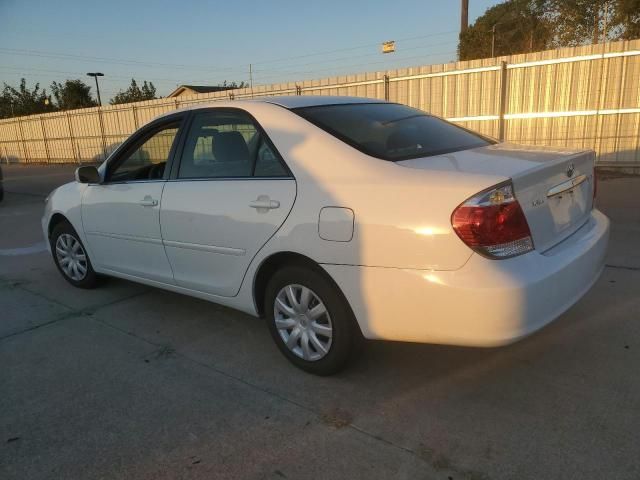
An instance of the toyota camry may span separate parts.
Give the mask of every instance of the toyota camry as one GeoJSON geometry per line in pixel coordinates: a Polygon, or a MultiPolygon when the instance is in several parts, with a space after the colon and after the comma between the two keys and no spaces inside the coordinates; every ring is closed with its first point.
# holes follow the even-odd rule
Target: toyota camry
{"type": "Polygon", "coordinates": [[[76,172],[76,181],[59,187],[48,197],[42,224],[56,266],[67,281],[79,288],[95,288],[101,275],[118,277],[216,302],[264,318],[277,346],[292,363],[314,374],[332,374],[344,366],[363,338],[485,347],[509,344],[537,330],[558,317],[586,293],[602,271],[609,233],[609,220],[594,207],[596,188],[594,152],[553,147],[528,147],[497,142],[422,111],[399,104],[364,98],[293,96],[203,104],[165,114],[135,132],[98,168],[83,165],[76,172]]]}

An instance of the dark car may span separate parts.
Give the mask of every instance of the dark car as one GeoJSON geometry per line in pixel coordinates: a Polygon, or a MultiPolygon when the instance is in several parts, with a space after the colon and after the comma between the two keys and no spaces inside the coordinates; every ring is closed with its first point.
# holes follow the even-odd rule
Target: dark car
{"type": "Polygon", "coordinates": [[[3,179],[2,169],[0,166],[0,201],[2,201],[4,196],[3,179]]]}

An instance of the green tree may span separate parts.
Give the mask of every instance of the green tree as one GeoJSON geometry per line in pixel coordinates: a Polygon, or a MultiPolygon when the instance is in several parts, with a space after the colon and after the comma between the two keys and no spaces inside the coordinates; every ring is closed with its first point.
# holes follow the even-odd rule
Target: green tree
{"type": "Polygon", "coordinates": [[[458,51],[460,60],[491,57],[492,30],[495,25],[495,56],[522,53],[543,49],[582,45],[620,39],[631,39],[640,37],[640,0],[509,0],[491,7],[470,26],[466,31],[461,33],[458,51]]]}
{"type": "Polygon", "coordinates": [[[560,47],[582,45],[622,39],[631,39],[640,37],[640,0],[553,0],[551,10],[554,25],[555,37],[554,45],[560,47]]]}
{"type": "Polygon", "coordinates": [[[66,110],[98,106],[97,103],[91,96],[91,88],[81,80],[77,79],[75,80],[67,80],[63,83],[58,83],[54,81],[51,85],[51,90],[55,99],[57,107],[62,110],[66,110]]]}
{"type": "Polygon", "coordinates": [[[57,110],[51,101],[51,98],[44,89],[40,89],[39,83],[36,83],[33,89],[28,89],[25,78],[22,78],[18,88],[13,87],[4,83],[3,89],[0,95],[0,118],[4,118],[50,112],[57,110]]]}
{"type": "Polygon", "coordinates": [[[491,57],[493,30],[495,27],[495,56],[515,54],[540,50],[550,47],[553,37],[552,24],[548,14],[550,1],[546,0],[509,0],[491,7],[460,35],[458,54],[460,60],[466,60],[491,57]]]}
{"type": "Polygon", "coordinates": [[[119,91],[110,101],[111,105],[156,99],[156,89],[152,82],[144,81],[142,87],[139,87],[135,79],[132,79],[129,88],[124,91],[119,91]]]}
{"type": "Polygon", "coordinates": [[[612,23],[615,10],[615,2],[602,0],[553,0],[551,14],[553,21],[555,36],[553,44],[557,47],[574,46],[600,42],[605,23],[607,27],[607,38],[616,38],[614,33],[620,26],[612,23]]]}
{"type": "Polygon", "coordinates": [[[640,38],[640,0],[618,0],[616,3],[616,8],[613,17],[613,22],[622,25],[622,31],[618,38],[621,39],[631,39],[640,38]]]}

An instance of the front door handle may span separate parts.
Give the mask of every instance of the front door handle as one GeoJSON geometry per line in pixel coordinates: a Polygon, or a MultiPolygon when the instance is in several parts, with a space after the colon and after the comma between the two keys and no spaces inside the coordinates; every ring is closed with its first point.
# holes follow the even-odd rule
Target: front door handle
{"type": "Polygon", "coordinates": [[[148,195],[143,198],[143,199],[139,201],[139,204],[146,207],[149,206],[157,206],[158,204],[158,200],[152,198],[152,197],[148,195]]]}
{"type": "Polygon", "coordinates": [[[250,202],[249,205],[251,208],[255,208],[259,211],[265,211],[271,209],[276,209],[280,207],[280,202],[276,200],[271,200],[268,196],[264,195],[260,195],[256,200],[250,202]]]}

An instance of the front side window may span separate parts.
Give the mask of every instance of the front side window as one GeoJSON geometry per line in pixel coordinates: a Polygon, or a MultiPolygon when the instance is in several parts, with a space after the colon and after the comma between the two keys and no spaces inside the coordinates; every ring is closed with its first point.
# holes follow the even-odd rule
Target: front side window
{"type": "Polygon", "coordinates": [[[255,125],[251,117],[240,111],[224,111],[220,110],[196,114],[186,139],[178,174],[180,179],[207,178],[279,177],[287,176],[287,172],[274,149],[255,125]]]}
{"type": "Polygon", "coordinates": [[[155,180],[163,178],[165,167],[168,159],[179,128],[179,123],[172,123],[155,130],[134,149],[125,154],[125,158],[118,162],[108,176],[108,181],[115,182],[139,180],[155,180]]]}
{"type": "Polygon", "coordinates": [[[293,109],[294,112],[357,149],[369,155],[389,161],[396,161],[436,155],[489,145],[493,141],[421,111],[404,105],[387,103],[365,103],[363,104],[348,104],[315,106],[293,109]]]}

